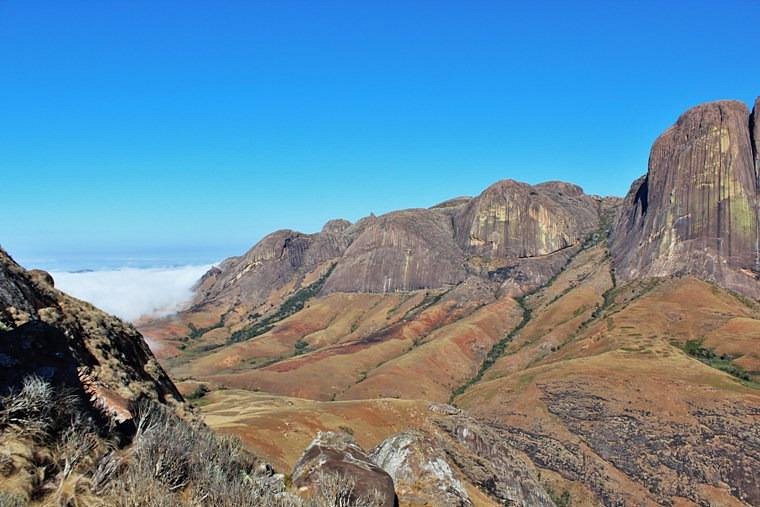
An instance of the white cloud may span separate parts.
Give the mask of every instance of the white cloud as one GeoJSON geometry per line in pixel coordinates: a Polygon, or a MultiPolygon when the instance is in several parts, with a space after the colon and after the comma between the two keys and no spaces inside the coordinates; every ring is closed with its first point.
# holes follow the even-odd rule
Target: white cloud
{"type": "Polygon", "coordinates": [[[171,268],[131,268],[73,273],[69,272],[51,272],[57,288],[75,297],[89,302],[103,310],[129,321],[133,321],[142,316],[147,315],[164,316],[180,310],[192,297],[191,287],[212,265],[186,266],[171,268]]]}

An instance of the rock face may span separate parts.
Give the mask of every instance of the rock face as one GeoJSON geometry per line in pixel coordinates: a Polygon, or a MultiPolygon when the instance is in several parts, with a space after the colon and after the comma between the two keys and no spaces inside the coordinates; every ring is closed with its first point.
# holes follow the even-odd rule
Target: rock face
{"type": "Polygon", "coordinates": [[[229,339],[238,342],[240,336],[256,336],[304,306],[310,298],[340,293],[384,294],[422,290],[450,289],[476,276],[488,284],[493,293],[520,296],[550,280],[600,227],[604,216],[617,206],[614,200],[588,196],[577,186],[559,182],[549,182],[533,186],[508,180],[493,185],[476,197],[458,197],[426,209],[409,209],[378,216],[370,215],[353,224],[343,220],[331,220],[319,233],[305,234],[290,230],[281,230],[268,235],[242,256],[229,258],[206,273],[195,287],[195,296],[189,309],[167,318],[140,322],[140,329],[160,346],[155,350],[163,357],[181,355],[183,350],[203,353],[229,339]]]}
{"type": "Polygon", "coordinates": [[[382,469],[372,462],[349,434],[329,432],[320,432],[306,449],[294,468],[292,476],[294,486],[304,490],[318,488],[325,475],[333,475],[354,481],[355,485],[349,501],[355,501],[360,498],[369,498],[376,491],[384,500],[377,507],[393,507],[398,505],[392,478],[382,469]]]}
{"type": "Polygon", "coordinates": [[[195,303],[199,304],[223,297],[260,304],[274,291],[290,284],[297,288],[304,285],[307,274],[328,262],[334,262],[335,266],[321,292],[358,292],[381,293],[452,286],[462,282],[470,271],[487,271],[470,265],[472,257],[483,257],[488,260],[518,260],[545,256],[578,244],[599,226],[599,201],[584,194],[580,187],[560,182],[551,182],[534,186],[507,180],[491,186],[476,198],[456,198],[428,209],[411,209],[365,218],[353,225],[344,220],[329,221],[320,233],[309,235],[287,230],[275,232],[264,238],[243,256],[228,259],[218,268],[213,268],[200,282],[195,303]]]}
{"type": "Polygon", "coordinates": [[[88,304],[67,296],[53,287],[50,275],[41,271],[26,271],[0,248],[0,380],[0,393],[4,394],[19,387],[27,375],[36,374],[58,385],[63,385],[86,392],[92,404],[117,422],[123,422],[131,418],[130,405],[143,397],[180,407],[182,396],[151,353],[142,337],[134,328],[88,304]]]}
{"type": "Polygon", "coordinates": [[[361,231],[348,248],[326,283],[324,292],[368,292],[379,293],[441,287],[459,283],[465,279],[464,255],[453,239],[453,228],[448,215],[432,210],[419,209],[396,212],[382,216],[365,219],[360,225],[361,231]]]}
{"type": "Polygon", "coordinates": [[[451,461],[462,473],[467,481],[475,485],[502,504],[507,505],[549,507],[555,505],[550,496],[538,480],[533,465],[508,444],[498,430],[487,423],[478,420],[451,406],[445,405],[431,405],[430,411],[439,415],[432,417],[444,437],[438,439],[439,445],[451,461]]]}
{"type": "Polygon", "coordinates": [[[392,476],[400,500],[408,504],[459,507],[468,507],[474,505],[460,480],[455,477],[454,473],[438,443],[428,436],[418,431],[411,431],[398,434],[388,438],[372,451],[370,456],[373,461],[392,476]]]}
{"type": "Polygon", "coordinates": [[[659,137],[652,148],[647,175],[635,182],[625,200],[622,214],[615,230],[611,247],[618,275],[623,281],[641,277],[692,274],[753,296],[760,296],[756,275],[760,262],[758,246],[758,182],[752,131],[757,131],[757,124],[751,126],[750,113],[742,102],[722,101],[700,105],[684,113],[672,127],[659,137]]]}
{"type": "Polygon", "coordinates": [[[288,230],[281,230],[268,235],[241,257],[235,257],[225,260],[218,268],[214,268],[205,275],[198,288],[195,303],[197,304],[216,300],[221,297],[241,299],[257,304],[266,300],[271,291],[282,287],[291,281],[292,277],[306,264],[308,258],[312,263],[320,254],[311,250],[315,237],[288,230]]]}
{"type": "Polygon", "coordinates": [[[583,193],[581,188],[567,183],[553,182],[532,186],[511,180],[504,180],[493,185],[467,204],[463,211],[454,218],[457,242],[468,254],[489,257],[516,257],[521,258],[547,255],[578,243],[588,234],[598,227],[599,218],[594,201],[583,193]]]}
{"type": "MultiPolygon", "coordinates": [[[[755,103],[750,121],[750,131],[752,143],[752,149],[754,156],[755,172],[760,182],[760,96],[755,100],[755,103]]],[[[760,183],[758,185],[760,189],[760,183]]]]}

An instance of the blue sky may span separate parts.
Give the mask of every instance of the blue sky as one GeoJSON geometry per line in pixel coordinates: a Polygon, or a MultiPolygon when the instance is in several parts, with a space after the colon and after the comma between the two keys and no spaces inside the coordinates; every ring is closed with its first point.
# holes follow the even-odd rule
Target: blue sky
{"type": "Polygon", "coordinates": [[[23,263],[50,266],[129,262],[160,263],[205,262],[240,253],[269,231],[288,227],[312,233],[331,217],[356,218],[400,208],[428,206],[455,195],[476,194],[492,182],[507,177],[532,182],[559,179],[576,182],[592,193],[623,195],[634,178],[645,172],[649,148],[654,138],[692,104],[729,97],[749,102],[760,93],[760,67],[758,62],[760,2],[513,2],[139,1],[68,1],[0,0],[0,243],[23,263]]]}

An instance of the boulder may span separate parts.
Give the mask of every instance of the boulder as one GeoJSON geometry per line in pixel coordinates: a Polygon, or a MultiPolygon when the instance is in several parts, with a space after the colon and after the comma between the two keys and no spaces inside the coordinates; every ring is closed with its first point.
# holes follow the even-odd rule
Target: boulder
{"type": "Polygon", "coordinates": [[[456,477],[454,471],[447,461],[441,445],[428,435],[418,431],[409,431],[389,437],[373,450],[370,455],[372,460],[390,474],[393,479],[399,499],[406,504],[448,507],[469,507],[473,505],[468,493],[461,481],[456,477]]]}
{"type": "Polygon", "coordinates": [[[390,475],[374,463],[350,435],[344,433],[326,432],[319,432],[316,437],[305,450],[294,467],[292,478],[293,483],[299,490],[313,494],[319,493],[321,482],[331,475],[354,485],[349,495],[352,503],[364,498],[371,498],[375,491],[379,493],[380,503],[376,507],[393,507],[398,505],[393,480],[390,475]]]}

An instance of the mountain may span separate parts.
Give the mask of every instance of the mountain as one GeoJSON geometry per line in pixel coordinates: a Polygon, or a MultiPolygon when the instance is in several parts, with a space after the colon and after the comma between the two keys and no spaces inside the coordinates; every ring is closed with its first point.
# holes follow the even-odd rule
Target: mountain
{"type": "Polygon", "coordinates": [[[448,491],[464,505],[536,504],[546,494],[558,505],[755,505],[760,503],[758,421],[760,365],[760,283],[758,279],[758,101],[752,113],[740,102],[724,101],[700,105],[684,113],[653,145],[647,174],[635,182],[624,199],[586,195],[578,186],[554,181],[534,186],[509,180],[497,182],[475,197],[459,197],[427,209],[404,210],[356,222],[331,221],[316,235],[281,230],[266,237],[244,255],[226,260],[200,280],[192,305],[175,316],[142,324],[142,331],[163,343],[162,358],[185,393],[204,386],[201,410],[212,428],[240,436],[249,447],[282,467],[292,467],[317,431],[351,432],[363,447],[388,463],[403,505],[421,505],[435,496],[425,496],[423,484],[434,484],[444,476],[409,482],[409,476],[422,476],[420,452],[409,445],[443,449],[454,480],[448,491]],[[529,481],[537,481],[532,501],[494,483],[494,462],[518,455],[529,481]],[[456,415],[472,418],[478,429],[447,431],[456,415]],[[469,459],[461,446],[465,434],[478,440],[472,449],[492,451],[469,459]],[[401,454],[412,461],[398,464],[401,454]]]}
{"type": "Polygon", "coordinates": [[[704,104],[687,111],[653,145],[648,170],[624,199],[588,195],[575,185],[559,182],[530,185],[509,180],[499,181],[475,197],[458,197],[432,207],[366,217],[355,223],[334,219],[313,235],[284,229],[266,236],[243,255],[226,260],[199,279],[191,306],[175,315],[138,324],[154,344],[161,366],[136,329],[56,290],[48,273],[24,270],[0,250],[0,444],[0,504],[9,483],[15,499],[53,496],[60,504],[86,504],[76,495],[99,494],[131,506],[152,498],[158,504],[327,506],[338,497],[354,505],[449,506],[760,505],[760,382],[760,282],[758,278],[759,98],[752,112],[733,100],[704,104]],[[50,425],[41,434],[25,432],[44,410],[22,416],[32,392],[45,392],[37,378],[61,390],[50,404],[59,421],[95,421],[74,427],[50,425]],[[88,448],[88,459],[77,458],[72,475],[70,449],[88,448]],[[75,418],[65,408],[69,401],[83,408],[75,418]],[[87,437],[67,446],[73,434],[87,437]]]}
{"type": "Polygon", "coordinates": [[[305,300],[315,295],[347,294],[406,294],[421,290],[462,292],[467,287],[488,286],[491,293],[518,296],[536,288],[557,274],[570,257],[611,222],[619,200],[586,195],[576,185],[554,182],[533,186],[509,180],[495,183],[476,198],[460,198],[426,209],[413,209],[366,217],[355,224],[342,220],[329,221],[320,232],[310,235],[288,230],[274,232],[263,239],[242,256],[230,258],[208,272],[199,282],[193,302],[189,309],[171,318],[142,324],[140,329],[165,345],[157,353],[162,357],[174,356],[183,345],[176,340],[190,333],[194,337],[204,336],[203,347],[218,346],[232,334],[233,341],[260,334],[274,322],[300,309],[305,300]]]}
{"type": "Polygon", "coordinates": [[[758,227],[758,183],[760,175],[760,164],[758,158],[758,106],[751,115],[744,103],[733,101],[723,101],[697,106],[684,113],[673,126],[656,140],[651,152],[647,176],[634,182],[625,200],[624,210],[610,246],[618,275],[623,280],[678,274],[692,274],[755,298],[760,297],[760,239],[758,227]]]}

